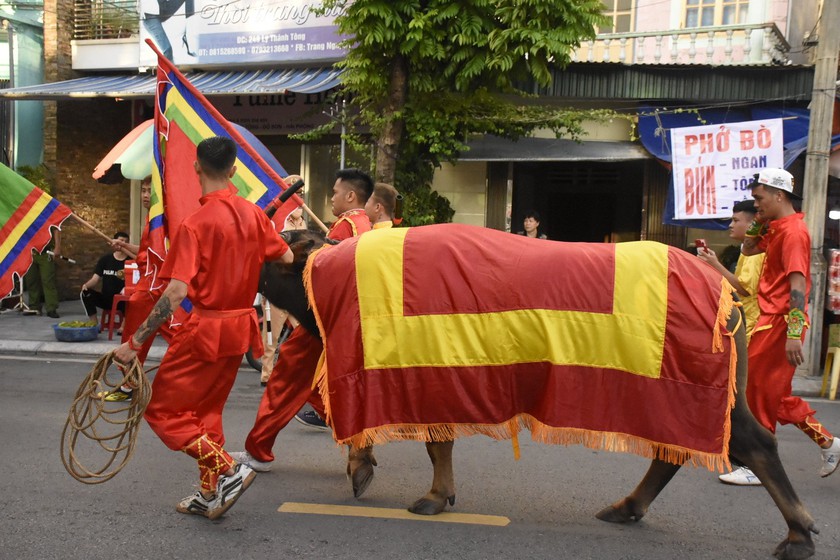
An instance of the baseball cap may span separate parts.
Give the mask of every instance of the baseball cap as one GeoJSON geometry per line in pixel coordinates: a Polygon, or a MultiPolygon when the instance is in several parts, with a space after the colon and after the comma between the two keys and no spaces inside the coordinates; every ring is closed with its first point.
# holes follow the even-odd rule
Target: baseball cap
{"type": "Polygon", "coordinates": [[[802,200],[801,196],[795,193],[793,188],[794,182],[792,174],[783,169],[773,168],[767,168],[754,175],[754,180],[751,186],[756,186],[760,184],[776,188],[788,192],[792,199],[802,200]]]}

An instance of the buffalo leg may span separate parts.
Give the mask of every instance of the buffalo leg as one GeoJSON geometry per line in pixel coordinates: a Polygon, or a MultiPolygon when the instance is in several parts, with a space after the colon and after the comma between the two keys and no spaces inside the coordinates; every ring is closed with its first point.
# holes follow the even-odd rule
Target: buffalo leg
{"type": "Polygon", "coordinates": [[[358,498],[364,493],[370,484],[374,476],[374,472],[373,467],[377,465],[372,446],[361,448],[350,446],[349,450],[347,468],[347,474],[351,481],[354,497],[358,498]]]}
{"type": "Polygon", "coordinates": [[[605,508],[596,514],[597,519],[614,523],[624,523],[632,521],[638,521],[646,514],[648,507],[669,482],[682,465],[672,464],[658,460],[654,460],[645,476],[631,494],[612,505],[605,508]]]}
{"type": "Polygon", "coordinates": [[[778,455],[777,441],[773,434],[759,424],[749,409],[745,396],[747,379],[746,340],[737,333],[735,339],[739,355],[736,404],[732,412],[732,427],[730,443],[730,455],[750,468],[758,477],[778,507],[789,528],[788,537],[776,548],[775,555],[782,560],[797,560],[807,558],[814,554],[815,547],[810,533],[817,532],[813,519],[800,500],[795,492],[778,455]]]}
{"type": "Polygon", "coordinates": [[[424,496],[416,501],[408,510],[413,513],[424,515],[435,515],[444,511],[447,500],[451,506],[455,503],[455,488],[452,459],[452,453],[454,441],[430,442],[426,444],[427,451],[433,465],[434,474],[431,490],[424,496]]]}

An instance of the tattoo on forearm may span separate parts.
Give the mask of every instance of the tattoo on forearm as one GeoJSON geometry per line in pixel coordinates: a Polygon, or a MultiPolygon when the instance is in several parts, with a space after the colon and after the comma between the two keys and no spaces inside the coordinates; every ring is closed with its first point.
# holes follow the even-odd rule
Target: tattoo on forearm
{"type": "Polygon", "coordinates": [[[790,291],[790,309],[796,309],[805,310],[805,296],[803,292],[795,289],[790,291]]]}
{"type": "Polygon", "coordinates": [[[147,319],[138,329],[133,336],[140,345],[167,320],[171,316],[173,311],[169,297],[161,297],[158,301],[147,319]]]}

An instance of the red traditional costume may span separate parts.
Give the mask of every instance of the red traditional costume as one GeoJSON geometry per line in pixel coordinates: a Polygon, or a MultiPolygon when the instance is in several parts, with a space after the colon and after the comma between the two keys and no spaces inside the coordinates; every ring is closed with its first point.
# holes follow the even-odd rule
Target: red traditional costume
{"type": "MultiPolygon", "coordinates": [[[[324,404],[317,390],[313,390],[313,379],[323,347],[320,337],[299,326],[281,346],[279,356],[268,382],[259,407],[255,423],[246,440],[245,448],[252,457],[261,462],[272,462],[274,458],[272,450],[276,437],[306,402],[310,403],[320,416],[324,416],[324,404]]],[[[333,224],[328,234],[329,239],[340,241],[363,234],[371,229],[370,222],[363,209],[354,209],[342,213],[333,224]]]]}
{"type": "MultiPolygon", "coordinates": [[[[776,423],[794,424],[814,438],[814,423],[818,428],[816,432],[824,431],[812,417],[815,413],[807,403],[800,398],[792,395],[792,383],[795,367],[788,362],[785,349],[787,334],[787,315],[790,311],[790,275],[797,272],[803,274],[806,280],[805,302],[811,287],[810,270],[810,237],[801,212],[770,222],[767,234],[761,239],[759,246],[766,254],[764,268],[760,278],[757,295],[760,309],[760,315],[749,343],[749,373],[746,394],[749,406],[757,420],[770,431],[775,433],[776,423]]],[[[820,434],[819,439],[830,438],[830,434],[820,434]]]]}
{"type": "Polygon", "coordinates": [[[182,222],[161,273],[162,278],[180,280],[188,284],[188,296],[194,305],[193,312],[175,334],[153,383],[153,395],[145,414],[149,425],[167,446],[174,450],[182,450],[198,460],[203,490],[214,491],[219,474],[233,465],[233,460],[222,448],[225,441],[222,426],[222,411],[244,353],[249,348],[262,348],[255,312],[252,304],[258,285],[262,262],[279,258],[288,248],[263,212],[251,202],[235,195],[231,188],[210,192],[201,198],[201,208],[182,222]]]}
{"type": "MultiPolygon", "coordinates": [[[[147,317],[162,294],[168,282],[161,281],[157,277],[163,264],[162,259],[155,254],[148,251],[149,243],[149,223],[147,217],[145,226],[141,236],[138,253],[135,259],[141,276],[127,304],[125,320],[123,327],[122,342],[127,342],[134,334],[147,317]]],[[[174,331],[171,325],[168,321],[162,325],[154,334],[146,339],[137,353],[137,358],[143,364],[157,333],[161,334],[167,342],[171,342],[174,331]]]]}

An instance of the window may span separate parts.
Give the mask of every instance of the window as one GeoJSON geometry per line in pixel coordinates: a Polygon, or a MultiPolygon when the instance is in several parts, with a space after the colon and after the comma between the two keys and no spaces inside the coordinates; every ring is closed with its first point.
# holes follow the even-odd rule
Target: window
{"type": "Polygon", "coordinates": [[[603,14],[612,20],[612,25],[601,26],[598,30],[598,34],[613,33],[626,33],[632,31],[632,15],[634,8],[635,0],[603,0],[604,7],[603,14]]]}
{"type": "Polygon", "coordinates": [[[746,22],[749,0],[685,0],[685,28],[737,24],[746,22]]]}

